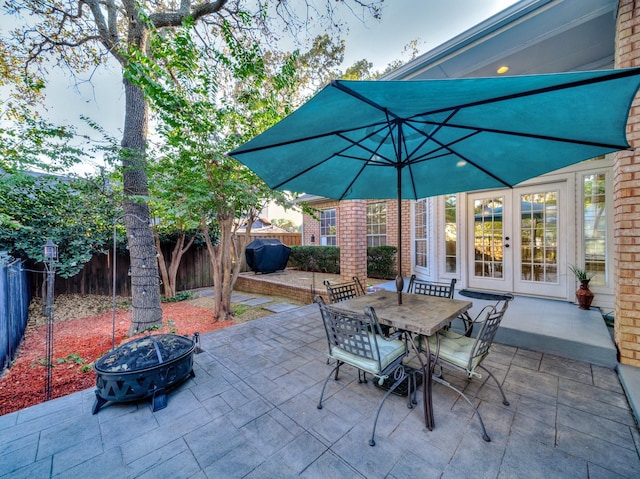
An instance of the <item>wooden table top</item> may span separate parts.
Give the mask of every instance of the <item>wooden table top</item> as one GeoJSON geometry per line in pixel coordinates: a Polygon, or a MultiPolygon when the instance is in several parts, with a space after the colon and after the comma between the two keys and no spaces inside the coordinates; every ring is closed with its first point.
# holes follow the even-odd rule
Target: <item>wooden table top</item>
{"type": "Polygon", "coordinates": [[[380,324],[388,325],[400,329],[427,336],[431,336],[455,319],[460,314],[471,308],[473,302],[431,296],[406,293],[402,293],[402,304],[398,306],[397,291],[380,290],[373,293],[332,304],[334,308],[349,312],[362,313],[367,305],[374,308],[380,324]]]}

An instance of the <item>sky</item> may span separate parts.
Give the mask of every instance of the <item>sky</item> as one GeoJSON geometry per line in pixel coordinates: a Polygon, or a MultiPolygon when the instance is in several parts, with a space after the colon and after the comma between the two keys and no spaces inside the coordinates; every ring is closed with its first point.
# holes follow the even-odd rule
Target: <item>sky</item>
{"type": "MultiPolygon", "coordinates": [[[[345,37],[346,47],[343,71],[357,60],[366,59],[372,63],[374,70],[381,71],[394,60],[409,58],[401,52],[411,40],[419,40],[419,52],[425,53],[513,4],[518,0],[386,0],[384,4],[381,22],[370,19],[364,23],[352,16],[345,16],[349,30],[345,37]]],[[[51,76],[47,88],[47,110],[44,117],[57,124],[72,124],[78,126],[79,131],[90,132],[81,119],[81,115],[88,117],[99,124],[119,141],[124,120],[124,95],[119,67],[115,62],[109,70],[101,69],[89,81],[75,87],[72,81],[59,73],[51,76]]],[[[86,165],[82,172],[88,172],[101,163],[97,159],[95,165],[86,165]]]]}

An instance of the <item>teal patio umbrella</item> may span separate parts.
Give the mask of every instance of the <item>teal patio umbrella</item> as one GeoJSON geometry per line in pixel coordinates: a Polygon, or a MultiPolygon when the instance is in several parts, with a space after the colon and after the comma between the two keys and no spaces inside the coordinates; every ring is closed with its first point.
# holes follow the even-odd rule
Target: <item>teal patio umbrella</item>
{"type": "Polygon", "coordinates": [[[410,81],[333,81],[294,112],[250,141],[229,153],[256,173],[273,189],[312,194],[334,199],[398,199],[398,302],[402,301],[401,200],[478,190],[511,187],[527,179],[588,159],[629,147],[626,138],[626,123],[633,98],[640,85],[640,68],[523,76],[410,81]]]}

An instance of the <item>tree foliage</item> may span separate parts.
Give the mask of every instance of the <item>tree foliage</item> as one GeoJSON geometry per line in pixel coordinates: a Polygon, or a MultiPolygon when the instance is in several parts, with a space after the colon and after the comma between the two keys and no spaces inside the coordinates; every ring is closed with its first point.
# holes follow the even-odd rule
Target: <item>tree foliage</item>
{"type": "Polygon", "coordinates": [[[99,176],[90,179],[60,175],[70,167],[86,159],[88,153],[74,145],[76,137],[73,129],[56,127],[42,120],[22,114],[22,121],[6,122],[0,130],[0,249],[8,251],[14,256],[37,261],[42,261],[43,246],[48,238],[59,246],[59,261],[58,272],[63,278],[76,275],[95,253],[101,251],[109,224],[108,212],[113,209],[113,205],[105,191],[105,181],[99,176]]]}
{"type": "MultiPolygon", "coordinates": [[[[244,242],[239,242],[238,229],[246,223],[251,224],[268,200],[285,201],[284,193],[270,190],[253,172],[227,156],[226,152],[270,126],[291,110],[291,100],[295,92],[295,62],[298,55],[264,54],[250,37],[235,34],[227,23],[223,23],[220,34],[224,40],[219,48],[197,42],[192,23],[185,22],[184,28],[174,30],[171,35],[151,33],[150,54],[132,50],[133,59],[125,75],[145,92],[157,119],[157,131],[163,140],[156,159],[152,161],[152,208],[163,209],[165,218],[171,218],[175,225],[200,223],[212,262],[217,317],[224,320],[231,313],[230,302],[231,291],[240,270],[244,242]],[[209,240],[211,229],[218,231],[218,243],[209,240]]],[[[250,228],[243,233],[248,237],[250,228]]]]}
{"type": "MultiPolygon", "coordinates": [[[[247,8],[241,8],[243,0],[222,0],[208,1],[182,0],[178,2],[170,0],[85,0],[78,2],[67,0],[5,0],[4,7],[6,12],[22,19],[9,40],[3,38],[2,47],[11,47],[11,64],[15,64],[20,72],[19,88],[41,90],[49,70],[58,66],[74,76],[81,72],[91,72],[114,59],[124,71],[137,66],[131,63],[131,48],[142,53],[134,61],[141,61],[146,54],[151,30],[170,32],[188,21],[202,25],[200,34],[207,43],[226,29],[242,32],[245,19],[250,16],[254,19],[255,31],[276,31],[297,33],[310,21],[334,27],[337,9],[351,9],[359,16],[380,16],[381,1],[347,0],[256,2],[246,2],[247,8]]],[[[155,255],[155,243],[152,232],[143,223],[151,218],[148,206],[147,150],[149,121],[148,103],[140,88],[124,77],[125,117],[121,144],[122,150],[121,160],[124,198],[123,207],[131,260],[133,309],[131,333],[148,328],[163,321],[160,303],[158,265],[148,265],[148,258],[155,255]]],[[[247,131],[256,126],[249,125],[247,131]]],[[[217,161],[224,163],[221,156],[217,161]]]]}

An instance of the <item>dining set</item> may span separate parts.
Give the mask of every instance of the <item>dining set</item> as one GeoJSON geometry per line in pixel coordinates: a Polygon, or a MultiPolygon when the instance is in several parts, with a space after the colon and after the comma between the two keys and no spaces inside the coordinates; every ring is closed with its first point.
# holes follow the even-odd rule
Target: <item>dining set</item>
{"type": "Polygon", "coordinates": [[[459,294],[479,298],[485,297],[494,300],[472,317],[470,311],[473,305],[471,301],[454,298],[456,280],[445,283],[420,280],[414,274],[410,279],[406,292],[400,293],[383,289],[367,293],[357,277],[337,283],[324,282],[327,292],[328,304],[320,294],[313,300],[319,306],[328,342],[328,364],[333,366],[323,385],[317,408],[322,409],[328,384],[332,377],[337,381],[341,366],[348,365],[358,370],[358,383],[367,383],[367,374],[373,377],[379,388],[385,390],[375,413],[369,446],[375,446],[375,434],[377,422],[386,400],[392,394],[407,396],[407,407],[412,408],[418,404],[416,394],[421,383],[424,426],[430,431],[434,429],[433,384],[437,382],[453,390],[463,398],[476,413],[485,442],[491,440],[474,400],[490,376],[500,391],[504,405],[510,405],[499,381],[482,363],[490,351],[496,332],[513,296],[509,294],[485,293],[478,291],[462,290],[459,294]],[[474,379],[483,380],[471,398],[465,391],[467,387],[456,385],[447,379],[446,369],[463,372],[467,381],[474,379]],[[462,327],[453,328],[452,323],[459,318],[462,327]]]}

